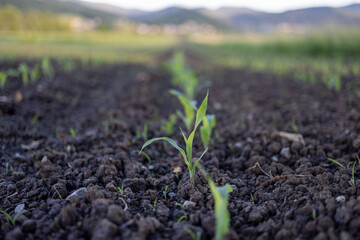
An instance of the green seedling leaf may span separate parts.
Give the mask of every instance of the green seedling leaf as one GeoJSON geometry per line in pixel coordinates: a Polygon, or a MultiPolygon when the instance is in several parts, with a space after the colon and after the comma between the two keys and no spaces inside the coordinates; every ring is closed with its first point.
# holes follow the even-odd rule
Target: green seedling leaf
{"type": "Polygon", "coordinates": [[[192,240],[200,240],[201,238],[201,232],[198,232],[195,236],[195,234],[190,228],[186,227],[183,229],[191,236],[192,240]]]}
{"type": "Polygon", "coordinates": [[[169,92],[174,95],[177,96],[184,109],[184,111],[185,115],[181,114],[178,114],[179,116],[183,121],[186,127],[187,131],[190,131],[195,115],[194,110],[195,112],[196,107],[196,103],[195,101],[191,101],[185,97],[182,93],[176,90],[170,90],[169,92]]]}
{"type": "Polygon", "coordinates": [[[154,138],[147,141],[142,147],[140,151],[140,153],[142,152],[144,148],[156,141],[162,140],[168,142],[175,148],[180,152],[184,160],[184,161],[188,168],[190,176],[190,180],[193,185],[194,183],[194,177],[196,168],[199,161],[199,160],[193,162],[192,157],[192,147],[196,129],[203,119],[205,115],[207,107],[208,92],[197,112],[196,117],[196,121],[195,126],[189,137],[187,138],[182,130],[183,139],[184,139],[186,146],[185,151],[180,147],[179,147],[175,141],[170,138],[166,137],[154,138]]]}
{"type": "Polygon", "coordinates": [[[39,64],[36,64],[34,68],[31,70],[30,74],[30,78],[32,82],[36,82],[40,77],[41,75],[40,68],[39,64]]]}
{"type": "Polygon", "coordinates": [[[184,220],[188,220],[188,216],[186,215],[184,215],[180,217],[177,221],[177,223],[179,223],[184,220]]]}
{"type": "Polygon", "coordinates": [[[328,160],[336,164],[342,168],[345,169],[347,168],[342,164],[334,159],[330,158],[327,158],[328,160]]]}
{"type": "Polygon", "coordinates": [[[142,147],[140,151],[140,153],[142,152],[144,148],[156,141],[158,141],[160,140],[169,142],[171,145],[179,151],[184,159],[186,159],[186,155],[184,150],[180,147],[179,147],[175,141],[170,138],[166,137],[161,137],[159,138],[154,138],[147,141],[142,147]]]}
{"type": "Polygon", "coordinates": [[[229,184],[227,184],[224,186],[220,187],[216,187],[214,183],[211,179],[208,179],[208,180],[210,187],[211,192],[214,198],[215,206],[216,229],[216,234],[215,239],[220,240],[224,237],[228,230],[230,223],[230,215],[227,208],[229,195],[233,190],[229,184]]]}
{"type": "Polygon", "coordinates": [[[52,65],[49,59],[48,58],[44,58],[42,61],[41,65],[41,69],[43,73],[46,77],[50,77],[51,78],[53,76],[54,72],[52,65]]]}
{"type": "Polygon", "coordinates": [[[19,212],[16,214],[15,215],[13,218],[5,211],[1,209],[0,208],[0,213],[4,214],[5,215],[7,219],[7,223],[10,225],[11,222],[11,225],[15,226],[16,224],[16,219],[22,214],[26,212],[26,210],[23,210],[19,212]]]}
{"type": "Polygon", "coordinates": [[[0,72],[0,88],[3,89],[4,89],[7,79],[8,73],[4,71],[2,72],[0,72]]]}
{"type": "Polygon", "coordinates": [[[27,86],[29,82],[28,70],[28,66],[26,64],[22,63],[23,64],[20,64],[18,69],[21,74],[22,74],[22,79],[24,87],[25,86],[27,86]]]}
{"type": "Polygon", "coordinates": [[[201,139],[205,148],[208,148],[211,137],[211,135],[212,131],[216,124],[216,120],[215,115],[206,115],[203,119],[203,125],[200,127],[200,131],[201,139]]]}

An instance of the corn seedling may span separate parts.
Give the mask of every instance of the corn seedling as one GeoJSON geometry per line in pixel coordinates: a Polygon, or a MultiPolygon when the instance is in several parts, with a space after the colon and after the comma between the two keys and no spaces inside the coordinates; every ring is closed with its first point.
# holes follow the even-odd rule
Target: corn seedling
{"type": "Polygon", "coordinates": [[[188,220],[188,216],[186,214],[182,216],[177,220],[177,223],[179,223],[184,220],[188,220]]]}
{"type": "Polygon", "coordinates": [[[201,232],[197,232],[196,235],[190,228],[186,227],[183,229],[191,236],[192,240],[200,240],[201,238],[201,232]]]}
{"type": "Polygon", "coordinates": [[[255,203],[254,198],[252,193],[250,193],[251,204],[252,202],[253,206],[255,203]]]}
{"type": "Polygon", "coordinates": [[[26,212],[26,210],[23,210],[17,213],[16,213],[14,217],[12,217],[5,211],[1,209],[0,208],[0,213],[4,214],[5,215],[7,219],[7,223],[10,225],[11,224],[13,226],[15,226],[16,222],[16,219],[22,214],[26,212]]]}
{"type": "Polygon", "coordinates": [[[4,71],[2,72],[0,72],[0,88],[3,89],[4,89],[7,79],[8,73],[4,71]]]}
{"type": "Polygon", "coordinates": [[[75,62],[71,59],[66,59],[62,61],[62,64],[64,71],[69,73],[70,72],[74,70],[75,68],[75,62]]]}
{"type": "Polygon", "coordinates": [[[124,188],[123,183],[121,187],[118,187],[118,189],[121,195],[123,195],[124,190],[122,189],[124,188]]]}
{"type": "Polygon", "coordinates": [[[165,199],[167,199],[167,195],[168,185],[166,185],[164,190],[163,193],[165,199]]]}
{"type": "Polygon", "coordinates": [[[184,205],[180,203],[176,202],[175,201],[175,205],[181,207],[179,208],[184,208],[184,205]]]}
{"type": "Polygon", "coordinates": [[[291,126],[294,132],[297,133],[298,131],[298,126],[297,126],[295,117],[292,117],[291,124],[291,126]]]}
{"type": "Polygon", "coordinates": [[[151,163],[151,159],[148,154],[143,151],[139,152],[139,154],[142,154],[147,160],[150,165],[151,163]]]}
{"type": "Polygon", "coordinates": [[[146,123],[145,122],[144,127],[142,131],[138,130],[136,132],[136,138],[132,140],[135,142],[137,138],[138,139],[142,138],[145,141],[147,141],[148,137],[148,124],[146,123]]]}
{"type": "Polygon", "coordinates": [[[170,90],[170,93],[178,97],[179,100],[184,109],[184,111],[185,115],[179,111],[177,113],[180,118],[184,123],[187,130],[188,131],[190,131],[195,117],[196,101],[192,101],[187,98],[180,92],[176,90],[170,90]]]}
{"type": "Polygon", "coordinates": [[[72,127],[69,131],[72,137],[75,138],[77,135],[78,130],[77,130],[73,128],[72,127]]]}
{"type": "Polygon", "coordinates": [[[52,65],[49,59],[48,58],[44,58],[42,61],[41,65],[41,69],[44,75],[47,77],[51,78],[53,76],[54,72],[52,65]]]}
{"type": "Polygon", "coordinates": [[[271,173],[271,169],[268,173],[264,171],[258,162],[256,164],[261,171],[268,177],[271,179],[273,178],[273,175],[271,173]]]}
{"type": "Polygon", "coordinates": [[[30,74],[30,78],[32,82],[36,82],[40,77],[41,75],[39,63],[38,65],[37,63],[31,71],[30,74]]]}
{"type": "Polygon", "coordinates": [[[61,195],[55,186],[54,187],[54,188],[60,199],[63,200],[63,199],[61,195]]]}
{"type": "MultiPolygon", "coordinates": [[[[0,175],[6,176],[10,174],[9,173],[14,171],[13,166],[7,162],[5,166],[5,172],[0,175]]],[[[3,146],[4,148],[4,145],[3,146]]]]}
{"type": "Polygon", "coordinates": [[[215,115],[206,115],[203,120],[203,124],[200,128],[200,133],[202,142],[205,148],[208,148],[211,137],[212,130],[215,126],[216,124],[216,120],[215,115]]]}
{"type": "Polygon", "coordinates": [[[221,187],[217,187],[214,182],[201,165],[197,165],[201,171],[206,177],[208,181],[212,195],[214,199],[215,217],[216,226],[215,231],[215,238],[216,240],[220,240],[225,236],[228,231],[230,223],[230,214],[227,207],[228,207],[228,203],[229,195],[233,190],[229,184],[227,184],[221,187]]]}
{"type": "Polygon", "coordinates": [[[169,64],[170,70],[172,74],[172,83],[175,85],[179,85],[182,83],[182,79],[180,77],[182,72],[186,67],[185,62],[185,58],[182,52],[178,51],[176,52],[175,52],[169,64]]]}
{"type": "Polygon", "coordinates": [[[164,120],[162,123],[162,128],[164,133],[168,136],[170,136],[174,134],[174,127],[176,123],[177,118],[176,114],[172,114],[170,115],[168,120],[164,120]]]}
{"type": "Polygon", "coordinates": [[[316,210],[314,207],[312,210],[312,217],[315,222],[317,217],[316,214],[316,210]]]}
{"type": "Polygon", "coordinates": [[[154,138],[147,141],[142,147],[140,151],[141,152],[142,152],[144,148],[156,141],[161,140],[169,142],[172,146],[178,150],[182,156],[189,171],[190,178],[190,182],[194,185],[194,177],[196,168],[199,162],[199,161],[206,152],[207,148],[198,159],[194,161],[193,159],[192,152],[192,147],[195,134],[196,131],[198,127],[202,121],[206,113],[207,108],[208,92],[197,112],[196,115],[195,125],[193,130],[187,139],[185,135],[182,131],[182,134],[186,145],[186,149],[185,151],[180,147],[178,145],[173,139],[166,137],[154,138]]]}
{"type": "Polygon", "coordinates": [[[29,82],[29,74],[28,76],[29,69],[27,65],[25,64],[20,64],[18,70],[21,72],[23,84],[25,86],[27,86],[29,82]]]}
{"type": "Polygon", "coordinates": [[[36,125],[38,121],[39,116],[37,114],[31,119],[31,123],[32,125],[36,125]]]}
{"type": "Polygon", "coordinates": [[[194,99],[195,94],[197,86],[198,86],[198,80],[196,77],[195,72],[190,69],[186,66],[184,54],[181,52],[175,52],[169,64],[171,73],[172,73],[172,83],[175,85],[180,87],[184,93],[185,96],[189,99],[194,99]]]}
{"type": "Polygon", "coordinates": [[[8,75],[8,77],[18,77],[20,73],[17,69],[8,69],[7,73],[8,75]]]}
{"type": "Polygon", "coordinates": [[[157,199],[156,197],[153,203],[153,211],[155,212],[156,211],[157,199]]]}

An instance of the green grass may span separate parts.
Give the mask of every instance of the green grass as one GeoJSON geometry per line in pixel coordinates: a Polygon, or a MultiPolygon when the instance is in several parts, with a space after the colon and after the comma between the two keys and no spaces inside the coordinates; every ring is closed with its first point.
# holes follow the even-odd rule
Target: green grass
{"type": "Polygon", "coordinates": [[[175,37],[160,35],[148,36],[144,36],[111,32],[92,31],[92,32],[77,33],[71,32],[46,33],[26,32],[5,32],[0,33],[0,46],[1,58],[41,58],[45,57],[56,58],[74,58],[86,60],[91,60],[95,59],[104,62],[147,62],[156,55],[169,48],[177,42],[175,37]]]}

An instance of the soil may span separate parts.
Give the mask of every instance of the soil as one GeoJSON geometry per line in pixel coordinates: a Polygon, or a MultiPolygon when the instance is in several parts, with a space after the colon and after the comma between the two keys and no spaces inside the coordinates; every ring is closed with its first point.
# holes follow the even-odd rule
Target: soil
{"type": "MultiPolygon", "coordinates": [[[[171,76],[161,65],[154,67],[142,65],[105,65],[94,68],[82,68],[79,62],[76,70],[65,74],[58,65],[53,79],[45,78],[24,87],[19,77],[9,79],[4,90],[0,90],[0,138],[1,154],[0,207],[12,216],[22,209],[27,210],[17,218],[15,227],[7,223],[5,216],[0,217],[0,239],[191,239],[185,228],[201,233],[201,239],[213,239],[215,223],[212,198],[205,177],[197,173],[194,187],[189,182],[189,175],[177,151],[168,145],[157,143],[145,148],[151,162],[138,152],[146,138],[164,136],[160,123],[182,106],[169,93],[171,76]],[[173,172],[176,167],[183,169],[179,174],[173,172]],[[163,193],[167,185],[166,199],[163,193]],[[145,124],[149,131],[143,131],[145,124]]],[[[339,92],[328,90],[321,84],[299,83],[290,78],[258,73],[243,69],[212,68],[197,68],[199,80],[211,83],[208,112],[216,115],[217,125],[209,150],[203,158],[202,163],[217,185],[231,184],[233,191],[230,196],[228,208],[231,216],[231,228],[225,239],[360,239],[360,210],[359,189],[360,167],[358,162],[354,167],[355,187],[351,181],[353,164],[344,169],[326,159],[332,158],[347,166],[355,161],[360,149],[360,99],[349,99],[346,88],[339,92]],[[266,172],[274,175],[272,179],[264,174],[256,163],[266,172]]],[[[198,135],[194,144],[194,154],[199,157],[203,149],[198,135]]],[[[19,62],[1,62],[0,69],[15,68],[19,62]]],[[[199,103],[207,92],[204,88],[197,94],[199,103]]],[[[173,137],[182,145],[180,130],[173,137]]]]}

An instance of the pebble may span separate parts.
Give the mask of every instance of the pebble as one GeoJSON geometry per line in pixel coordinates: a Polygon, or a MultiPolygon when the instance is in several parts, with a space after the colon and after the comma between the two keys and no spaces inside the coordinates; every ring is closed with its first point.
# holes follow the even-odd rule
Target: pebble
{"type": "Polygon", "coordinates": [[[168,196],[171,197],[175,197],[176,195],[176,193],[172,192],[168,193],[168,196]]]}
{"type": "Polygon", "coordinates": [[[336,196],[336,201],[339,202],[343,203],[344,202],[346,201],[346,197],[342,195],[337,197],[336,196]]]}
{"type": "Polygon", "coordinates": [[[275,162],[278,162],[279,160],[277,156],[272,156],[271,159],[272,160],[275,162]]]}
{"type": "Polygon", "coordinates": [[[76,190],[67,197],[66,200],[68,200],[72,197],[75,197],[81,200],[84,196],[85,191],[86,193],[86,188],[84,187],[81,188],[76,190]]]}
{"type": "Polygon", "coordinates": [[[281,155],[282,156],[286,158],[286,159],[290,159],[291,157],[290,149],[287,147],[286,148],[282,148],[280,153],[281,155]]]}
{"type": "Polygon", "coordinates": [[[196,206],[196,203],[195,202],[186,200],[183,205],[184,207],[184,208],[188,209],[196,206]]]}
{"type": "Polygon", "coordinates": [[[24,210],[25,206],[25,204],[21,204],[17,205],[14,211],[16,213],[18,213],[24,210]]]}

